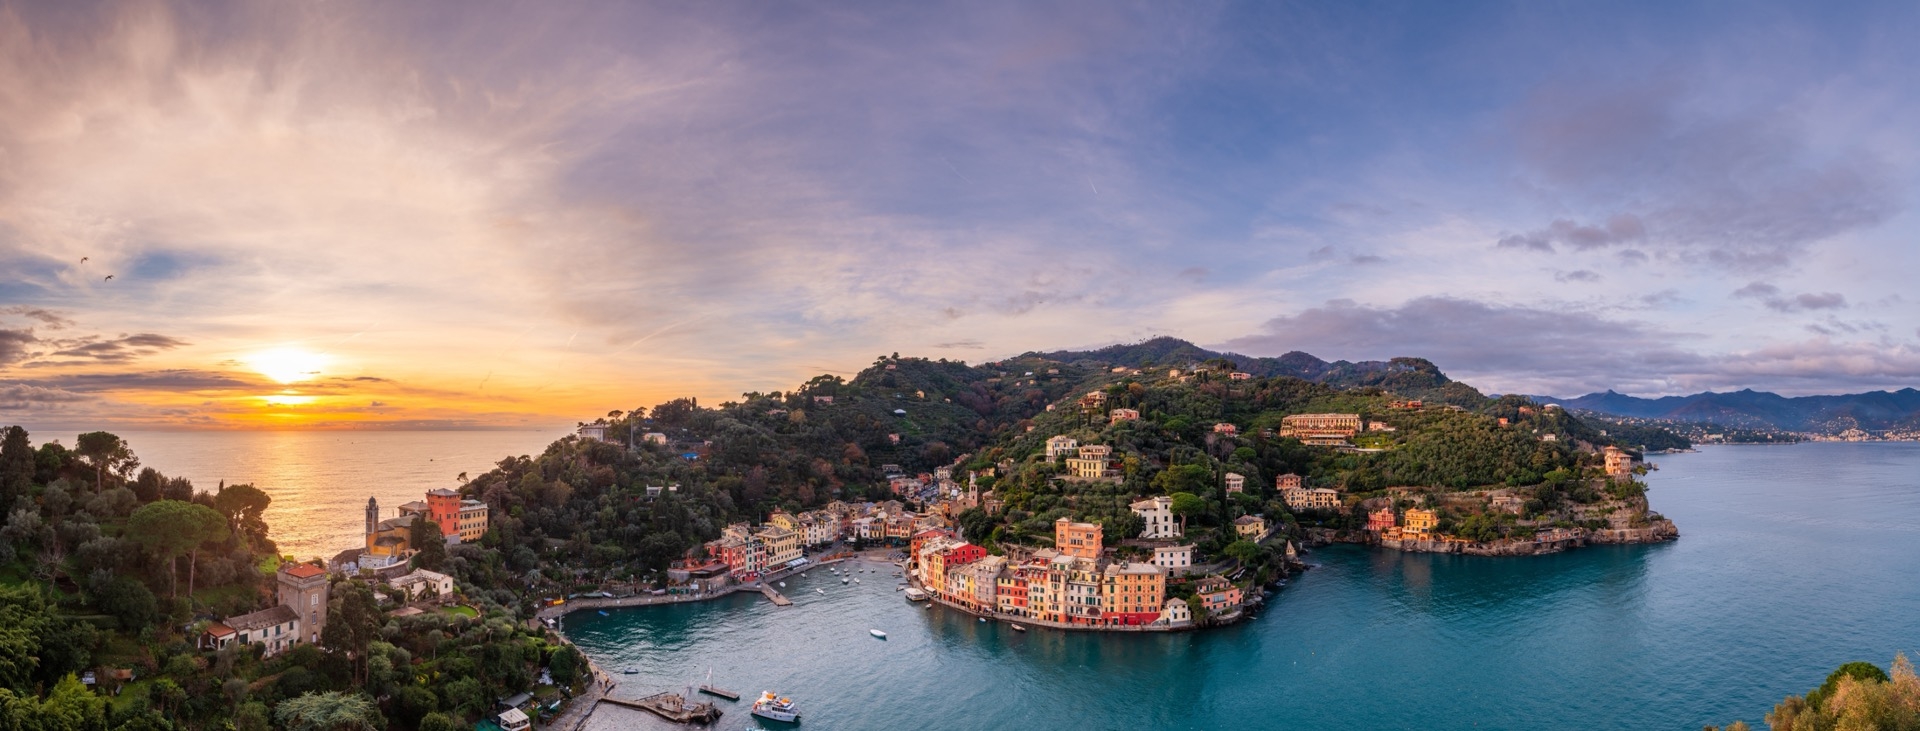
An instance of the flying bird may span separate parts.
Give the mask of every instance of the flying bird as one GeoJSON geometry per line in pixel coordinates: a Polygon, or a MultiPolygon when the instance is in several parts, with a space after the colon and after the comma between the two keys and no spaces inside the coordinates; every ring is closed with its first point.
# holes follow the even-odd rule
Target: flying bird
{"type": "Polygon", "coordinates": [[[105,281],[110,280],[114,278],[114,275],[109,274],[111,275],[106,275],[103,281],[105,281]]]}
{"type": "Polygon", "coordinates": [[[90,257],[84,257],[79,261],[84,264],[88,261],[90,257]]]}

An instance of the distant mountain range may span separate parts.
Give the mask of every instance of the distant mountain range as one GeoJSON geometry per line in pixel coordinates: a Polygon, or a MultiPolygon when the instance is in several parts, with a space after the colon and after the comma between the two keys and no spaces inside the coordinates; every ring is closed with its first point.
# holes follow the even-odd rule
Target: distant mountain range
{"type": "MultiPolygon", "coordinates": [[[[1647,399],[1607,391],[1573,398],[1530,396],[1537,401],[1614,416],[1710,424],[1734,428],[1835,434],[1853,427],[1869,431],[1920,429],[1920,390],[1908,389],[1833,396],[1788,397],[1749,389],[1730,393],[1713,392],[1647,399]]],[[[1395,358],[1385,361],[1328,361],[1298,350],[1276,357],[1260,357],[1205,349],[1175,337],[1161,337],[1134,344],[1120,344],[1087,351],[1032,352],[1026,355],[1064,362],[1135,367],[1151,366],[1178,368],[1218,359],[1232,360],[1238,370],[1262,377],[1287,376],[1343,387],[1379,387],[1407,397],[1466,405],[1477,404],[1484,396],[1470,385],[1451,380],[1432,363],[1422,358],[1395,358]]]]}
{"type": "Polygon", "coordinates": [[[1730,427],[1822,433],[1834,433],[1852,428],[1872,431],[1920,428],[1920,390],[1908,388],[1893,392],[1881,391],[1845,395],[1790,397],[1748,389],[1729,393],[1706,392],[1685,396],[1671,396],[1651,399],[1623,395],[1610,390],[1574,398],[1532,397],[1538,400],[1610,415],[1685,422],[1712,423],[1730,427]]]}

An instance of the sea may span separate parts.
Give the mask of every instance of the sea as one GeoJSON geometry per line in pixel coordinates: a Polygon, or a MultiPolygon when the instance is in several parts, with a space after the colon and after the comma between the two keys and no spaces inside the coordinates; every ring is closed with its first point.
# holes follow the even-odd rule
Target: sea
{"type": "MultiPolygon", "coordinates": [[[[212,492],[221,484],[251,483],[273,498],[265,516],[280,552],[301,559],[330,558],[342,550],[364,546],[365,509],[369,498],[377,498],[383,518],[394,516],[400,503],[423,499],[427,490],[459,487],[458,475],[478,476],[508,456],[538,455],[564,431],[117,431],[145,467],[151,467],[170,477],[188,477],[198,490],[212,492]]],[[[75,435],[37,429],[31,434],[36,445],[53,438],[72,446],[75,435]]]]}
{"type": "MultiPolygon", "coordinates": [[[[1541,557],[1495,558],[1410,554],[1351,546],[1322,547],[1306,556],[1313,568],[1277,592],[1260,615],[1236,626],[1178,634],[1117,635],[1011,628],[903,599],[892,564],[854,565],[851,581],[819,567],[781,588],[794,605],[778,608],[756,593],[703,603],[571,613],[563,622],[566,633],[617,681],[614,696],[632,698],[711,682],[748,695],[740,703],[723,702],[719,729],[786,728],[748,715],[748,700],[765,690],[791,697],[802,709],[801,727],[832,729],[1684,729],[1742,720],[1755,724],[1782,697],[1811,690],[1837,665],[1861,659],[1886,668],[1898,651],[1920,658],[1920,443],[1813,443],[1781,446],[1715,446],[1693,453],[1655,456],[1649,496],[1655,509],[1676,520],[1683,536],[1663,545],[1596,547],[1541,557]]],[[[644,713],[604,704],[584,726],[590,731],[674,727],[644,713]]]]}

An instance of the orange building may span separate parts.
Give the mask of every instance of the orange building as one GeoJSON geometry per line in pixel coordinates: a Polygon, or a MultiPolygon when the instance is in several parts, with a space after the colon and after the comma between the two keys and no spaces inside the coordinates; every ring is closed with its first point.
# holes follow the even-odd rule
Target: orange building
{"type": "Polygon", "coordinates": [[[1166,570],[1149,563],[1110,563],[1104,570],[1101,599],[1102,621],[1109,624],[1137,625],[1149,623],[1157,619],[1164,606],[1166,578],[1166,570]]]}
{"type": "Polygon", "coordinates": [[[1632,478],[1632,460],[1630,455],[1616,446],[1609,446],[1604,449],[1605,470],[1608,477],[1619,482],[1632,478]]]}
{"type": "Polygon", "coordinates": [[[1064,517],[1056,520],[1056,549],[1065,555],[1078,558],[1098,559],[1102,552],[1102,533],[1100,524],[1088,523],[1075,523],[1064,517]]]}

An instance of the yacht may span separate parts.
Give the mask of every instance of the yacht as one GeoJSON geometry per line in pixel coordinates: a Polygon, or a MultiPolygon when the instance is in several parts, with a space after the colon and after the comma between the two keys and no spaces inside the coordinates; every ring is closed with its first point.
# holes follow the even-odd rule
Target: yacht
{"type": "Polygon", "coordinates": [[[763,693],[761,697],[753,703],[751,710],[752,715],[772,720],[792,723],[800,721],[800,712],[790,698],[776,697],[771,691],[763,693]]]}

